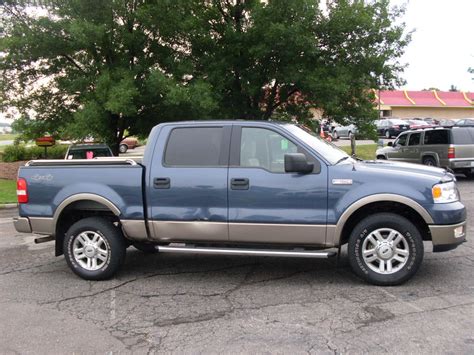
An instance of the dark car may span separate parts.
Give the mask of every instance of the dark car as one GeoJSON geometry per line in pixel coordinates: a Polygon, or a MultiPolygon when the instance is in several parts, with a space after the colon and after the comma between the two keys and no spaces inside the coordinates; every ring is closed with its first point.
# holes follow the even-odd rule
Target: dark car
{"type": "Polygon", "coordinates": [[[458,126],[474,126],[474,119],[463,119],[458,121],[453,125],[458,126]]]}
{"type": "Polygon", "coordinates": [[[406,121],[399,119],[385,119],[377,122],[377,131],[380,136],[384,136],[387,138],[396,137],[402,132],[404,132],[410,129],[410,123],[406,121]]]}
{"type": "Polygon", "coordinates": [[[91,159],[99,157],[112,157],[113,154],[109,146],[105,144],[75,144],[70,146],[64,158],[68,160],[73,159],[91,159]]]}

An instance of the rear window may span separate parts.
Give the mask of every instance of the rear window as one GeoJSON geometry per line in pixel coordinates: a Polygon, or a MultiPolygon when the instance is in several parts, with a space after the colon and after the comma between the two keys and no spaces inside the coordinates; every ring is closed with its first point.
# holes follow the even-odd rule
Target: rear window
{"type": "Polygon", "coordinates": [[[466,144],[474,144],[474,128],[465,127],[461,128],[453,128],[452,130],[453,144],[461,145],[466,144]]]}
{"type": "Polygon", "coordinates": [[[426,145],[441,144],[449,144],[449,131],[447,130],[433,130],[429,131],[426,131],[425,133],[424,140],[424,144],[426,145]]]}
{"type": "Polygon", "coordinates": [[[68,153],[68,159],[92,159],[98,157],[109,157],[113,156],[110,150],[106,148],[80,148],[76,149],[71,149],[68,153]]]}
{"type": "Polygon", "coordinates": [[[221,166],[226,164],[220,163],[220,153],[223,136],[223,127],[192,127],[188,128],[177,128],[173,129],[170,135],[165,152],[165,165],[176,166],[191,166],[195,167],[214,166],[221,166]]]}

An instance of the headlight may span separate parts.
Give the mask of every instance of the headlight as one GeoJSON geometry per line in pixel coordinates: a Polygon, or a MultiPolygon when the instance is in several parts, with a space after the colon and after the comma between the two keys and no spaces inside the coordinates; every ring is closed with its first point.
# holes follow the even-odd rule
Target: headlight
{"type": "Polygon", "coordinates": [[[447,203],[454,202],[459,200],[459,194],[455,184],[452,180],[451,182],[445,183],[437,184],[432,187],[432,194],[434,203],[447,203]]]}

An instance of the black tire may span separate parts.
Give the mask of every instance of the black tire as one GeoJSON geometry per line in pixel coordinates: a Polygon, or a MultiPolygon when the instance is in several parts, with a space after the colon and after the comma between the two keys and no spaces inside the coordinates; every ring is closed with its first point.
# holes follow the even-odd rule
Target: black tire
{"type": "Polygon", "coordinates": [[[386,130],[384,135],[385,135],[386,138],[389,139],[391,138],[391,134],[390,134],[389,130],[386,130]]]}
{"type": "MultiPolygon", "coordinates": [[[[365,218],[354,228],[350,236],[348,247],[348,252],[349,260],[352,270],[361,278],[374,285],[387,286],[399,285],[410,279],[417,271],[423,259],[424,250],[422,238],[419,231],[416,226],[407,219],[399,215],[391,213],[379,213],[365,218]],[[392,258],[390,261],[391,269],[393,264],[395,269],[392,273],[383,273],[373,270],[376,266],[377,260],[372,261],[374,264],[367,262],[363,255],[364,246],[371,245],[370,238],[374,239],[372,232],[384,230],[385,228],[389,234],[388,229],[393,230],[399,233],[406,248],[401,251],[410,253],[406,257],[406,261],[402,263],[392,258]],[[396,270],[398,266],[400,270],[396,270]]],[[[377,252],[373,252],[373,256],[377,256],[379,252],[387,254],[385,249],[375,247],[373,250],[378,250],[377,252]]],[[[384,264],[387,268],[386,272],[388,271],[388,260],[383,260],[384,264]]],[[[396,247],[402,244],[396,244],[395,250],[400,250],[396,247]]],[[[382,256],[378,258],[382,261],[382,256]]],[[[383,231],[378,234],[382,235],[383,231]]]]}
{"type": "MultiPolygon", "coordinates": [[[[104,218],[96,217],[90,217],[81,220],[73,224],[67,232],[64,241],[63,248],[66,261],[73,272],[82,278],[88,280],[102,280],[110,278],[117,272],[123,263],[125,258],[127,243],[120,229],[111,222],[104,218]],[[98,260],[98,256],[95,257],[97,265],[97,269],[92,270],[81,264],[88,262],[89,257],[84,256],[85,259],[81,259],[74,256],[73,249],[76,243],[82,243],[84,234],[90,238],[98,234],[102,247],[100,250],[105,249],[107,252],[107,256],[100,255],[106,260],[98,260]]],[[[87,252],[86,247],[82,247],[85,256],[87,252]]],[[[95,254],[98,255],[97,248],[95,254]]]]}
{"type": "Polygon", "coordinates": [[[120,144],[119,147],[119,152],[122,153],[126,153],[128,149],[128,146],[125,144],[120,144]]]}
{"type": "Polygon", "coordinates": [[[383,155],[378,155],[377,158],[379,160],[387,160],[385,156],[383,155]]]}
{"type": "Polygon", "coordinates": [[[424,165],[433,166],[437,166],[436,160],[432,157],[424,157],[423,159],[423,163],[424,165]]]}
{"type": "Polygon", "coordinates": [[[154,254],[158,253],[158,249],[156,245],[152,244],[137,242],[132,244],[136,249],[147,254],[154,254]]]}

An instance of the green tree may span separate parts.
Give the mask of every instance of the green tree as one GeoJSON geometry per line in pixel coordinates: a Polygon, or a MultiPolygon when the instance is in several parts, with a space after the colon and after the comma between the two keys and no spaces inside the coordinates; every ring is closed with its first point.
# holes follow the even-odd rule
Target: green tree
{"type": "Polygon", "coordinates": [[[312,106],[324,109],[325,115],[342,122],[344,117],[352,117],[357,124],[366,128],[377,114],[374,109],[374,95],[370,88],[379,88],[382,81],[385,87],[392,87],[402,83],[398,76],[404,67],[398,61],[411,35],[404,35],[404,25],[397,22],[404,10],[400,8],[390,9],[388,0],[372,2],[340,0],[331,2],[327,10],[321,9],[318,1],[301,0],[297,1],[274,0],[264,3],[260,1],[228,1],[212,0],[210,6],[199,6],[199,0],[192,21],[182,24],[189,27],[183,30],[190,48],[190,55],[197,64],[193,75],[197,78],[204,78],[210,83],[217,98],[220,115],[225,118],[257,119],[282,118],[303,120],[309,117],[308,111],[312,106]]]}
{"type": "Polygon", "coordinates": [[[310,107],[322,108],[327,116],[341,122],[348,116],[364,130],[369,130],[371,122],[375,117],[373,88],[390,87],[403,83],[399,76],[403,68],[399,61],[410,35],[404,35],[404,25],[398,21],[404,9],[389,7],[389,1],[338,0],[330,2],[327,9],[322,9],[317,0],[174,0],[56,0],[39,14],[10,0],[5,0],[1,26],[3,33],[0,43],[0,69],[2,73],[3,107],[16,107],[23,117],[18,124],[27,137],[45,132],[72,138],[81,138],[90,135],[108,142],[117,151],[118,143],[127,134],[146,135],[154,124],[168,120],[213,118],[228,119],[295,119],[308,123],[310,107]]]}
{"type": "Polygon", "coordinates": [[[2,27],[4,32],[0,44],[0,50],[7,54],[0,59],[3,91],[2,106],[16,107],[22,116],[15,125],[28,139],[44,133],[75,139],[91,136],[110,144],[114,152],[118,154],[118,144],[128,134],[145,134],[156,123],[168,120],[206,118],[215,105],[209,84],[199,79],[190,82],[185,75],[186,62],[177,46],[179,39],[173,29],[177,14],[170,1],[159,1],[153,4],[138,0],[122,1],[94,0],[57,0],[45,9],[31,8],[7,1],[3,6],[2,27]]]}

